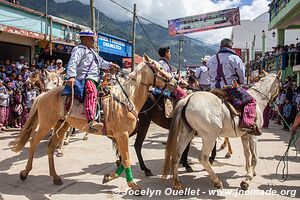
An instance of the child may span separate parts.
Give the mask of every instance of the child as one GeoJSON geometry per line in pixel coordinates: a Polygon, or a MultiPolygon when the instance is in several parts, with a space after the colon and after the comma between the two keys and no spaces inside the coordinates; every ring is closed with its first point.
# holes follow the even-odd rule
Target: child
{"type": "Polygon", "coordinates": [[[17,89],[16,89],[13,96],[13,104],[12,111],[13,119],[13,123],[15,128],[20,128],[21,124],[21,118],[23,110],[22,101],[22,95],[21,90],[17,89]]]}
{"type": "Polygon", "coordinates": [[[283,130],[288,131],[289,131],[289,127],[291,123],[292,123],[295,116],[295,113],[296,109],[292,102],[292,99],[288,98],[286,98],[285,101],[285,103],[283,107],[283,117],[285,121],[284,124],[283,130]]]}
{"type": "Polygon", "coordinates": [[[3,84],[3,80],[0,79],[0,130],[4,127],[8,125],[9,111],[9,94],[7,89],[3,84]]]}

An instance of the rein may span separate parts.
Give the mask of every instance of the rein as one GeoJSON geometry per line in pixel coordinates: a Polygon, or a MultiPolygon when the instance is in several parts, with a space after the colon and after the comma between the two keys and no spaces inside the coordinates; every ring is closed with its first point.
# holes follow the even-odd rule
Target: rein
{"type": "MultiPolygon", "coordinates": [[[[138,113],[134,110],[134,106],[129,97],[127,93],[121,84],[117,76],[116,77],[117,83],[118,83],[128,102],[128,104],[125,104],[127,103],[121,101],[116,95],[112,94],[112,97],[117,101],[120,103],[130,112],[136,117],[137,121],[139,121],[138,117],[138,113]]],[[[153,86],[155,86],[156,85],[157,73],[154,69],[152,65],[150,63],[146,62],[145,62],[149,68],[150,68],[153,73],[154,77],[153,82],[153,86]]],[[[152,109],[158,102],[160,100],[161,96],[160,96],[156,102],[148,109],[147,110],[142,112],[143,113],[145,113],[152,109]]],[[[163,77],[160,78],[164,79],[165,85],[163,89],[165,89],[166,88],[168,84],[172,79],[166,79],[163,77]]],[[[152,84],[147,84],[140,82],[139,84],[143,85],[144,86],[150,87],[151,85],[152,84]]],[[[137,80],[132,78],[131,80],[135,81],[137,80]]]]}

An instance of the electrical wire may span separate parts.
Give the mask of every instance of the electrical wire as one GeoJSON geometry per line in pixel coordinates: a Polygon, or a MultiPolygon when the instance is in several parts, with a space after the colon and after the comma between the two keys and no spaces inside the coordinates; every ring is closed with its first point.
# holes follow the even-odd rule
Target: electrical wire
{"type": "Polygon", "coordinates": [[[137,18],[136,16],[137,20],[141,27],[146,36],[150,42],[152,46],[153,47],[155,52],[157,51],[157,49],[155,45],[154,44],[146,31],[143,26],[139,18],[141,18],[137,16],[137,18]]]}

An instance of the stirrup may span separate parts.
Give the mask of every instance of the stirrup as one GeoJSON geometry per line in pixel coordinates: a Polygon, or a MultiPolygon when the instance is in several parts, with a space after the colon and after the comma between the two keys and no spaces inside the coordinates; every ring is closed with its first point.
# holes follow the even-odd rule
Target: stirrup
{"type": "Polygon", "coordinates": [[[104,126],[102,123],[92,122],[91,122],[92,124],[89,123],[89,125],[88,132],[93,134],[99,132],[101,134],[102,134],[102,130],[104,126]]]}

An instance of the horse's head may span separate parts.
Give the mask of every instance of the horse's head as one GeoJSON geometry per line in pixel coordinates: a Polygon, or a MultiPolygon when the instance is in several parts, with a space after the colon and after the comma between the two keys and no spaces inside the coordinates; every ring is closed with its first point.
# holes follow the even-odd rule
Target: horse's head
{"type": "Polygon", "coordinates": [[[45,73],[46,77],[44,81],[45,86],[45,90],[47,91],[52,89],[63,84],[63,82],[60,76],[55,72],[50,72],[46,70],[45,69],[45,73]]]}
{"type": "Polygon", "coordinates": [[[282,73],[282,71],[280,71],[276,74],[270,74],[264,71],[262,72],[263,76],[263,77],[260,78],[260,84],[258,84],[259,86],[255,89],[262,91],[261,93],[265,93],[266,94],[264,94],[269,101],[270,102],[274,101],[274,100],[277,96],[280,90],[280,81],[282,73]],[[263,92],[263,87],[266,89],[265,92],[263,92]]]}
{"type": "Polygon", "coordinates": [[[162,70],[162,66],[156,61],[150,58],[145,54],[144,53],[143,62],[137,67],[140,69],[138,69],[141,73],[143,78],[142,82],[150,86],[151,85],[155,87],[163,88],[167,88],[169,89],[178,87],[177,86],[177,81],[170,75],[172,74],[167,73],[162,70]]]}

